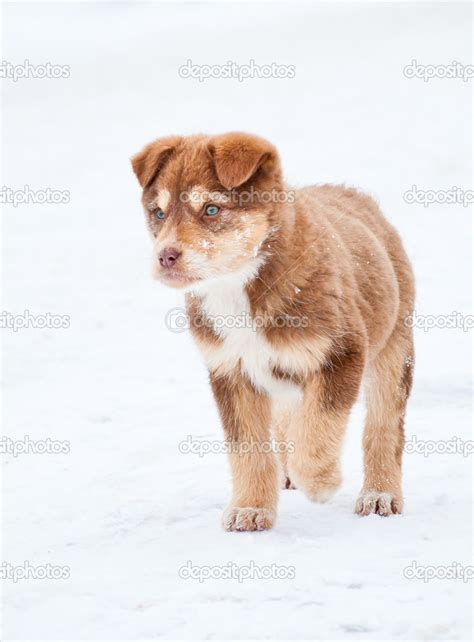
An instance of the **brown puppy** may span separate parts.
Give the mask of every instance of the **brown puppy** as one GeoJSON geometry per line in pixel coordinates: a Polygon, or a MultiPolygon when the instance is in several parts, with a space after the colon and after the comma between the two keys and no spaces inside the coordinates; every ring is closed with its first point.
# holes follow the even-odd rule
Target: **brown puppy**
{"type": "Polygon", "coordinates": [[[404,413],[411,386],[414,359],[412,333],[405,320],[414,308],[413,274],[399,237],[370,197],[342,186],[314,186],[293,191],[284,186],[277,149],[263,139],[239,132],[218,136],[168,137],[152,142],[131,160],[142,189],[146,220],[153,242],[153,273],[164,284],[185,289],[192,331],[206,361],[213,390],[231,452],[230,461],[233,477],[233,496],[222,521],[227,530],[262,530],[274,525],[279,487],[294,483],[314,501],[326,501],[340,485],[340,450],[350,412],[365,378],[367,409],[364,444],[365,481],[354,510],[361,515],[398,513],[402,511],[401,462],[404,440],[404,413]],[[269,445],[273,436],[288,446],[279,459],[269,445]]]}

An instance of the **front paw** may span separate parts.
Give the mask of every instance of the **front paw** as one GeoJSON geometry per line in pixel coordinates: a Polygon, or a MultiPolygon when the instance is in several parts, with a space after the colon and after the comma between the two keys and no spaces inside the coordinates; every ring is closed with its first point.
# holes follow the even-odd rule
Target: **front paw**
{"type": "Polygon", "coordinates": [[[275,518],[275,513],[273,510],[266,508],[236,507],[230,506],[223,513],[222,523],[225,530],[230,531],[260,531],[272,528],[275,518]]]}
{"type": "Polygon", "coordinates": [[[369,490],[361,492],[356,502],[355,513],[364,516],[371,514],[377,514],[383,516],[389,516],[393,514],[397,514],[402,512],[403,504],[403,499],[400,493],[395,493],[369,490]]]}

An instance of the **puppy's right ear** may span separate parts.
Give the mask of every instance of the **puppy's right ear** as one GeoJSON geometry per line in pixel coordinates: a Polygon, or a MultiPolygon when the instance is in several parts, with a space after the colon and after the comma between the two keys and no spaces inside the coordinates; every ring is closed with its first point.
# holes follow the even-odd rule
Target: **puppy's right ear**
{"type": "Polygon", "coordinates": [[[159,139],[145,146],[143,150],[131,158],[131,162],[134,173],[135,173],[142,188],[147,187],[155,178],[164,165],[169,156],[180,142],[182,138],[178,136],[171,136],[159,139]]]}

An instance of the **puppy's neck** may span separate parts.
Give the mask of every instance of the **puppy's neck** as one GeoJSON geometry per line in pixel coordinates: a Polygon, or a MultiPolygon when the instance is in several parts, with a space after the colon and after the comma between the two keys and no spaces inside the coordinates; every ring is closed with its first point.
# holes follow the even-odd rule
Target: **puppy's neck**
{"type": "Polygon", "coordinates": [[[247,262],[244,267],[234,272],[210,278],[202,282],[198,282],[190,285],[185,291],[203,297],[221,290],[222,294],[228,291],[243,290],[247,284],[253,281],[257,276],[267,257],[263,253],[247,262]]]}

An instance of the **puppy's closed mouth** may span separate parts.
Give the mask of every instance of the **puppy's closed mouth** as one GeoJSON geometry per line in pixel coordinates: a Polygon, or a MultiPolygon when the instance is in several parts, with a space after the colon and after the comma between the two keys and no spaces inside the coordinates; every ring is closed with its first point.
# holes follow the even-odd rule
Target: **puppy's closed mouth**
{"type": "Polygon", "coordinates": [[[183,286],[188,285],[195,282],[197,279],[192,277],[188,274],[177,268],[173,268],[161,271],[160,270],[159,280],[169,285],[183,286]]]}

